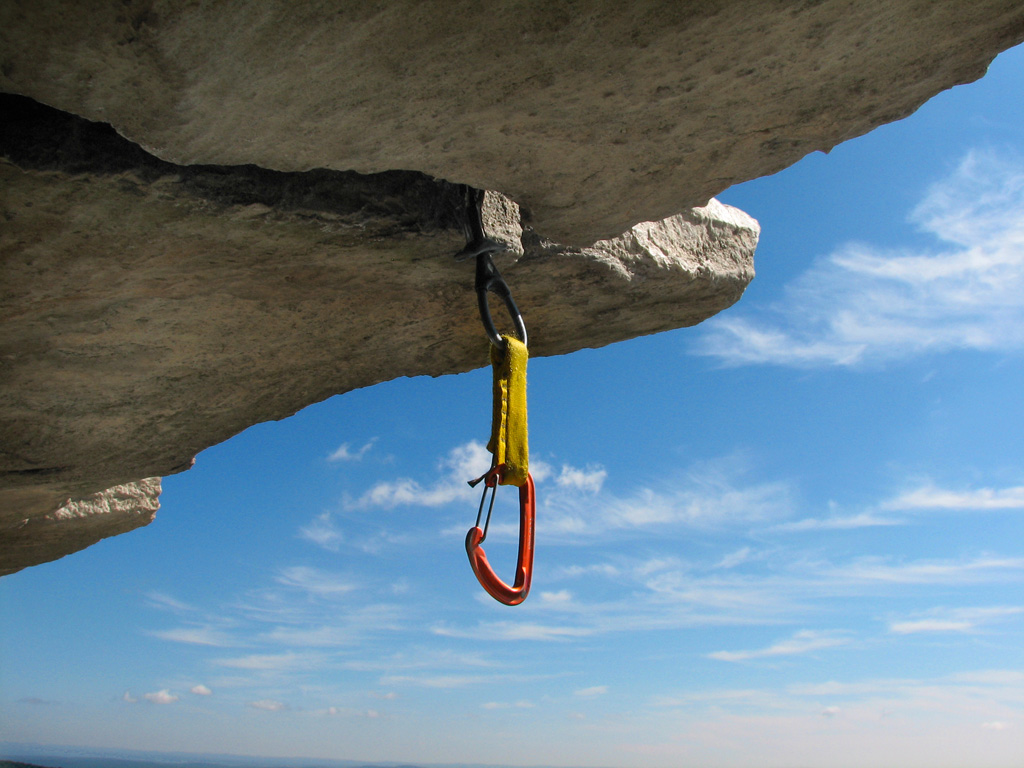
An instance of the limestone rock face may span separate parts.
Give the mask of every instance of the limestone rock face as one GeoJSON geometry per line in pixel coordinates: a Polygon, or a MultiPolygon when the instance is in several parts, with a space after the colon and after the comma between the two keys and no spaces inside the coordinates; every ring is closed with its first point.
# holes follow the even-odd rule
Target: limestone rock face
{"type": "Polygon", "coordinates": [[[196,453],[260,421],[279,419],[328,396],[404,375],[442,375],[486,364],[486,344],[476,312],[471,263],[456,262],[474,189],[484,189],[485,232],[509,247],[496,259],[526,316],[533,355],[559,354],[699,322],[737,301],[752,274],[757,222],[710,199],[715,193],[909,114],[934,93],[981,76],[994,55],[1024,39],[1024,5],[1015,0],[690,0],[551,0],[332,2],[181,3],[170,0],[5,0],[0,12],[0,574],[65,554],[152,519],[159,490],[152,478],[187,468],[196,453]]]}
{"type": "Polygon", "coordinates": [[[6,0],[0,6],[0,88],[107,124],[162,159],[181,164],[252,164],[285,172],[325,168],[370,173],[402,169],[505,193],[530,212],[535,230],[556,241],[582,246],[697,205],[737,182],[779,171],[802,157],[907,115],[940,90],[981,77],[994,54],[1024,39],[1024,7],[1016,0],[584,0],[475,0],[358,2],[267,0],[243,3],[183,3],[172,0],[6,0]]]}
{"type": "Polygon", "coordinates": [[[24,517],[16,524],[4,526],[0,531],[3,553],[1,575],[14,572],[23,568],[58,558],[89,546],[107,537],[127,532],[152,522],[158,509],[161,486],[160,478],[148,478],[137,482],[123,484],[77,499],[68,499],[51,513],[24,517]]]}
{"type": "MultiPolygon", "coordinates": [[[[402,376],[454,373],[488,365],[488,343],[477,312],[473,261],[457,262],[452,256],[463,247],[468,189],[409,171],[372,175],[327,171],[280,173],[249,166],[175,166],[148,155],[109,129],[10,95],[0,100],[8,119],[0,136],[0,251],[2,255],[0,364],[2,451],[0,455],[0,551],[7,571],[89,545],[105,523],[113,534],[152,519],[143,514],[92,516],[53,514],[65,502],[134,480],[186,470],[197,453],[261,421],[279,419],[335,394],[402,376]],[[66,529],[60,548],[54,546],[59,527],[66,529]]],[[[747,214],[715,202],[581,249],[555,244],[524,228],[517,204],[495,192],[486,194],[482,211],[487,234],[509,246],[494,257],[526,318],[532,356],[559,354],[698,322],[737,301],[751,278],[759,226],[747,214]]],[[[494,321],[509,325],[496,299],[494,321]]]]}

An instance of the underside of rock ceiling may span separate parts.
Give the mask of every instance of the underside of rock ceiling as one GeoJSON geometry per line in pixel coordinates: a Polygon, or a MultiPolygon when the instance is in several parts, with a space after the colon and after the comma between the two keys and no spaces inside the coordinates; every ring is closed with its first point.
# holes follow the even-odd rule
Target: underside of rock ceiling
{"type": "Polygon", "coordinates": [[[508,247],[494,258],[528,318],[531,355],[559,354],[698,323],[736,302],[752,276],[757,222],[710,198],[735,183],[777,171],[805,156],[904,116],[945,88],[981,77],[994,55],[1024,39],[1024,8],[1017,2],[931,0],[916,2],[457,2],[439,6],[410,0],[373,3],[37,2],[0,5],[0,321],[0,425],[0,574],[56,558],[152,520],[161,476],[186,469],[196,453],[264,420],[280,419],[326,397],[398,377],[462,372],[486,363],[486,343],[476,313],[471,262],[456,262],[476,190],[482,190],[485,232],[508,247]]]}

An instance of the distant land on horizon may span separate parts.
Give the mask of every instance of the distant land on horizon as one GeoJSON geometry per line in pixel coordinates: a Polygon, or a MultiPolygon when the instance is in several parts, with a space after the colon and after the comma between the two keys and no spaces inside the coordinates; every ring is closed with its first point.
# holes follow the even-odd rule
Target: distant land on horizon
{"type": "Polygon", "coordinates": [[[6,757],[0,758],[0,768],[170,768],[226,768],[230,766],[249,768],[328,768],[333,765],[339,768],[424,768],[409,764],[368,764],[330,760],[245,757],[228,756],[210,761],[199,759],[182,759],[169,756],[165,759],[152,758],[138,759],[96,756],[36,755],[11,754],[13,759],[6,757]]]}
{"type": "Polygon", "coordinates": [[[13,754],[17,759],[0,758],[0,768],[169,768],[224,768],[228,766],[244,766],[248,768],[326,768],[332,765],[347,768],[420,768],[422,767],[406,764],[363,764],[354,762],[308,759],[267,758],[226,756],[222,759],[210,761],[191,759],[183,760],[169,755],[166,759],[134,759],[117,757],[49,755],[27,755],[13,754]],[[37,762],[24,762],[24,760],[44,761],[43,765],[37,762]]]}
{"type": "MultiPolygon", "coordinates": [[[[111,749],[107,750],[8,743],[0,743],[0,768],[309,768],[515,768],[511,766],[474,764],[416,764],[393,762],[377,762],[305,757],[264,757],[224,754],[202,754],[111,749]]],[[[532,768],[553,768],[548,766],[535,766],[532,768]]]]}
{"type": "MultiPolygon", "coordinates": [[[[371,764],[353,761],[307,758],[269,758],[228,755],[194,755],[146,753],[137,757],[114,756],[112,749],[111,754],[73,755],[40,751],[25,751],[4,749],[0,746],[0,768],[170,768],[285,768],[394,768],[425,768],[409,764],[385,763],[371,764]]],[[[467,766],[463,768],[484,768],[467,766]]]]}

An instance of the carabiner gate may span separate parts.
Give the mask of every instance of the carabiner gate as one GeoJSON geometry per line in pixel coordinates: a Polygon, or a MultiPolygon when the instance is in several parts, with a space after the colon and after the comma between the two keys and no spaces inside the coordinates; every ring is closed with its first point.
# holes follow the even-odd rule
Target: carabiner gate
{"type": "Polygon", "coordinates": [[[511,291],[494,264],[489,252],[480,254],[476,258],[475,290],[477,294],[479,311],[485,331],[492,344],[499,349],[504,349],[505,344],[491,317],[487,293],[492,291],[501,297],[513,322],[516,335],[524,345],[528,344],[526,327],[520,312],[512,296],[511,291]]]}
{"type": "Polygon", "coordinates": [[[481,546],[485,537],[494,503],[496,489],[504,466],[498,465],[476,481],[470,483],[474,485],[482,480],[485,485],[475,526],[468,531],[465,544],[471,566],[479,582],[486,592],[498,601],[506,605],[517,605],[526,599],[531,586],[534,555],[535,509],[535,491],[532,476],[527,473],[527,480],[519,489],[520,523],[518,560],[513,584],[509,586],[494,573],[481,546]],[[483,529],[480,528],[480,519],[488,489],[491,489],[491,499],[483,529]]]}
{"type": "Polygon", "coordinates": [[[477,294],[479,311],[486,334],[493,345],[499,349],[504,349],[505,344],[491,317],[487,293],[491,290],[501,297],[513,322],[516,335],[526,346],[527,334],[522,316],[512,297],[510,289],[493,263],[492,254],[507,251],[507,246],[486,236],[483,225],[482,207],[484,200],[484,191],[464,187],[465,198],[464,227],[467,244],[455,257],[455,261],[462,261],[472,257],[476,259],[475,288],[477,294]]]}

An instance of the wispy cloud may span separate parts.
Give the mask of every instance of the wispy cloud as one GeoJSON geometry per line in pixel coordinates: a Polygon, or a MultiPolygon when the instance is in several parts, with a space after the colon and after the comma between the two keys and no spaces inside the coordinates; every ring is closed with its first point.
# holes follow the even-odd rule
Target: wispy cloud
{"type": "Polygon", "coordinates": [[[984,625],[1024,614],[1024,607],[1014,606],[995,606],[982,608],[975,607],[965,608],[937,608],[916,616],[890,622],[889,632],[899,635],[926,633],[968,633],[980,630],[984,625]]]}
{"type": "Polygon", "coordinates": [[[894,252],[863,244],[849,244],[815,264],[787,289],[781,302],[765,310],[730,313],[708,321],[695,351],[733,365],[766,363],[800,367],[845,366],[924,353],[960,349],[1011,352],[1024,351],[1024,304],[1019,300],[1024,290],[1024,164],[1017,158],[977,151],[968,154],[953,175],[932,187],[911,215],[911,220],[940,241],[942,248],[928,252],[894,252]]]}
{"type": "Polygon", "coordinates": [[[331,552],[338,552],[344,540],[343,534],[334,522],[333,517],[330,512],[324,512],[313,519],[310,523],[299,530],[299,537],[315,544],[331,552]]]}
{"type": "Polygon", "coordinates": [[[17,699],[17,704],[25,704],[33,706],[51,706],[58,703],[55,701],[49,700],[38,697],[30,696],[17,699]]]}
{"type": "MultiPolygon", "coordinates": [[[[346,669],[363,672],[383,672],[387,671],[427,669],[435,671],[442,669],[493,668],[503,666],[502,662],[493,660],[479,653],[468,651],[458,652],[449,648],[433,649],[417,646],[407,651],[403,651],[382,655],[371,660],[347,661],[341,665],[346,669]]],[[[386,699],[395,698],[395,694],[386,694],[377,696],[386,699]]]]}
{"type": "Polygon", "coordinates": [[[147,602],[151,606],[160,609],[183,613],[194,611],[193,607],[169,595],[158,592],[152,591],[145,594],[147,602]]]}
{"type": "Polygon", "coordinates": [[[585,698],[592,698],[604,695],[608,693],[608,687],[604,685],[598,685],[576,690],[574,692],[574,696],[585,698]]]}
{"type": "Polygon", "coordinates": [[[585,540],[629,530],[656,529],[662,533],[680,529],[713,529],[781,519],[791,515],[791,488],[784,481],[752,482],[747,480],[745,462],[741,457],[730,456],[699,463],[654,487],[641,487],[625,496],[605,492],[595,497],[581,498],[578,492],[568,493],[555,488],[545,496],[545,535],[573,541],[585,540]]]}
{"type": "MultiPolygon", "coordinates": [[[[438,623],[432,630],[436,635],[490,641],[572,642],[614,633],[719,626],[764,626],[809,619],[838,599],[867,598],[883,594],[923,594],[933,586],[1006,584],[1024,580],[1024,559],[988,555],[979,557],[941,560],[862,557],[834,562],[801,558],[786,548],[755,553],[738,551],[732,561],[753,560],[756,568],[721,568],[721,559],[702,563],[677,561],[671,558],[651,558],[629,562],[618,556],[613,564],[564,566],[556,578],[602,578],[601,594],[612,590],[621,597],[605,600],[582,600],[577,596],[534,602],[532,611],[543,612],[547,621],[485,621],[470,626],[438,623]]],[[[737,660],[847,642],[843,635],[804,633],[772,648],[772,653],[724,650],[718,659],[737,660]]],[[[972,626],[998,618],[997,614],[972,613],[895,617],[891,623],[919,621],[973,621],[972,626]]],[[[580,592],[592,596],[598,593],[591,587],[580,592]]],[[[913,630],[912,624],[893,629],[913,630]]]]}
{"type": "Polygon", "coordinates": [[[401,686],[408,685],[427,688],[448,689],[460,688],[473,685],[493,684],[500,676],[488,675],[453,675],[389,675],[381,678],[380,684],[387,686],[401,686]]]}
{"type": "Polygon", "coordinates": [[[351,592],[355,587],[352,583],[338,575],[307,566],[292,566],[281,570],[275,579],[280,584],[295,588],[314,596],[335,598],[351,592]]]}
{"type": "Polygon", "coordinates": [[[354,645],[364,641],[370,634],[378,634],[382,631],[400,629],[411,613],[408,607],[394,604],[373,604],[355,607],[351,607],[340,616],[325,616],[321,613],[312,615],[295,625],[290,624],[280,625],[260,635],[262,641],[289,647],[337,647],[354,645]]]}
{"type": "Polygon", "coordinates": [[[811,653],[815,651],[837,647],[849,643],[849,638],[834,632],[822,632],[807,630],[802,630],[791,637],[764,648],[753,650],[729,651],[718,651],[708,654],[708,658],[731,662],[739,662],[757,659],[801,655],[811,653]]]}
{"type": "Polygon", "coordinates": [[[346,442],[342,444],[326,458],[330,462],[338,462],[357,461],[362,459],[372,448],[375,443],[377,438],[373,438],[359,448],[353,450],[350,443],[346,442]]]}
{"type": "Polygon", "coordinates": [[[594,630],[586,627],[536,623],[499,621],[482,623],[475,627],[467,629],[438,625],[432,629],[433,634],[441,636],[502,641],[503,640],[524,640],[539,641],[568,640],[594,634],[594,630]]]}
{"type": "Polygon", "coordinates": [[[750,559],[752,550],[749,546],[745,546],[737,550],[722,557],[720,561],[713,566],[718,569],[731,569],[736,567],[750,559]]]}
{"type": "Polygon", "coordinates": [[[287,705],[279,701],[271,699],[264,699],[251,702],[247,705],[251,708],[263,711],[274,712],[284,711],[288,708],[287,705]]]}
{"type": "Polygon", "coordinates": [[[958,491],[940,488],[933,485],[926,485],[905,493],[883,503],[883,508],[893,510],[957,509],[962,510],[1024,510],[1024,485],[1001,489],[984,488],[958,491]]]}
{"type": "Polygon", "coordinates": [[[195,645],[215,647],[229,647],[239,645],[238,641],[222,630],[214,627],[204,626],[184,627],[166,630],[148,632],[149,635],[166,641],[195,645]]]}
{"type": "Polygon", "coordinates": [[[823,566],[819,572],[821,577],[835,583],[906,585],[973,584],[1024,577],[1024,558],[983,556],[965,560],[920,560],[908,562],[896,562],[876,557],[865,557],[837,566],[823,566]]]}
{"type": "Polygon", "coordinates": [[[773,527],[773,530],[794,532],[811,531],[844,530],[873,527],[902,525],[906,521],[896,518],[879,516],[875,513],[869,511],[851,515],[839,515],[822,518],[806,518],[798,521],[783,523],[773,527]]]}
{"type": "Polygon", "coordinates": [[[252,654],[242,657],[215,659],[211,661],[214,665],[228,668],[264,672],[276,672],[309,669],[319,667],[323,662],[323,657],[317,654],[288,652],[279,654],[252,654]]]}
{"type": "Polygon", "coordinates": [[[500,710],[513,708],[522,709],[529,709],[535,706],[533,703],[527,700],[521,700],[514,702],[487,702],[481,705],[481,708],[487,710],[500,710]]]}

